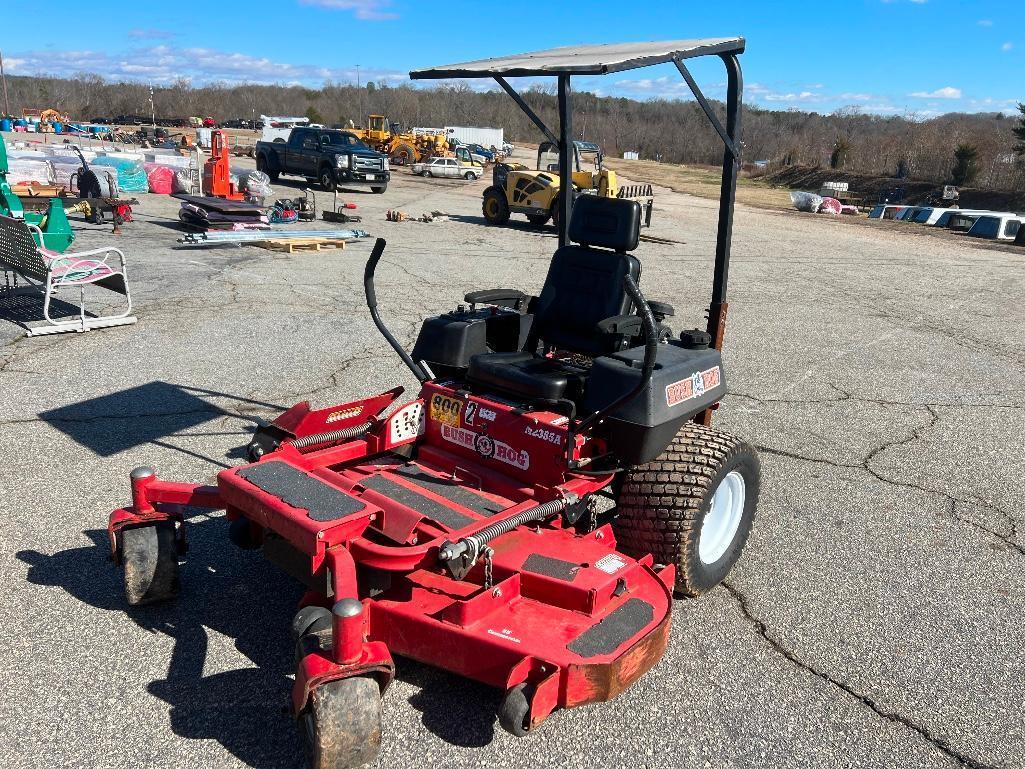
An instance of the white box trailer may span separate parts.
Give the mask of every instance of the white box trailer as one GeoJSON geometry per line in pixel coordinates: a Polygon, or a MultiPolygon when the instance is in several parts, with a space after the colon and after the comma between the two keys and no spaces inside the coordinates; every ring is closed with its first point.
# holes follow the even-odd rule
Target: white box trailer
{"type": "Polygon", "coordinates": [[[504,129],[500,128],[476,127],[445,126],[445,135],[448,140],[455,140],[464,144],[479,144],[486,148],[494,147],[501,149],[504,143],[504,129]]]}

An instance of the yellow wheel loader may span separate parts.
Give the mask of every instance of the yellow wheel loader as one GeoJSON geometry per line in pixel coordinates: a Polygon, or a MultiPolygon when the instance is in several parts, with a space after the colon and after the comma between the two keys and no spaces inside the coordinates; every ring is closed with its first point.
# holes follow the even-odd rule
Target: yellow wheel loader
{"type": "Polygon", "coordinates": [[[443,135],[424,133],[402,132],[397,123],[390,123],[384,115],[370,115],[367,128],[352,129],[357,136],[375,150],[389,156],[391,162],[396,165],[406,165],[426,160],[433,156],[449,156],[447,141],[443,135]]]}
{"type": "MultiPolygon", "coordinates": [[[[535,170],[518,163],[496,163],[493,172],[493,184],[483,192],[482,212],[489,224],[505,225],[512,214],[524,214],[532,225],[541,227],[551,219],[558,225],[559,205],[561,194],[558,146],[548,140],[539,145],[535,170]]],[[[644,225],[650,226],[653,203],[652,185],[631,185],[620,188],[615,172],[603,167],[603,154],[599,146],[592,142],[574,141],[572,182],[575,194],[593,194],[603,197],[636,199],[642,206],[644,225]],[[591,163],[592,169],[586,169],[584,163],[591,163]]]]}

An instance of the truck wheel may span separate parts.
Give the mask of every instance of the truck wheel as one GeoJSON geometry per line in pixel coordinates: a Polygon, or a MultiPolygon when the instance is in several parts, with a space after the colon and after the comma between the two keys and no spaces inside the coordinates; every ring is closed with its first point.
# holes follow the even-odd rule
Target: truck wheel
{"type": "Polygon", "coordinates": [[[270,180],[274,182],[278,181],[279,175],[279,171],[273,171],[268,169],[268,164],[265,155],[258,155],[256,159],[256,170],[267,174],[270,180]]]}
{"type": "Polygon", "coordinates": [[[539,228],[546,224],[549,218],[549,215],[527,215],[528,221],[534,226],[539,228]]]}
{"type": "Polygon", "coordinates": [[[382,186],[372,186],[371,189],[374,194],[383,194],[387,189],[387,185],[382,186]]]}
{"type": "Polygon", "coordinates": [[[687,423],[657,460],[627,471],[618,494],[617,514],[613,526],[620,548],[632,558],[652,554],[656,563],[676,565],[675,589],[681,595],[694,596],[705,593],[723,580],[738,559],[751,531],[760,488],[760,464],[756,451],[748,444],[735,437],[692,423],[687,423]]]}
{"type": "Polygon", "coordinates": [[[119,533],[126,599],[129,605],[134,606],[168,600],[177,596],[180,590],[178,555],[175,537],[175,523],[171,521],[161,521],[156,524],[124,529],[119,533]]]}
{"type": "Polygon", "coordinates": [[[324,166],[319,173],[318,180],[321,187],[329,192],[333,192],[337,187],[337,182],[334,170],[327,166],[324,166]]]}
{"type": "Polygon", "coordinates": [[[372,678],[357,676],[326,683],[316,687],[310,695],[309,704],[297,720],[307,766],[311,769],[353,769],[374,760],[379,753],[381,741],[381,694],[377,682],[372,678]]]}
{"type": "Polygon", "coordinates": [[[509,207],[503,192],[497,188],[491,187],[483,193],[482,210],[483,216],[489,224],[498,225],[504,225],[509,221],[510,215],[509,207]]]}

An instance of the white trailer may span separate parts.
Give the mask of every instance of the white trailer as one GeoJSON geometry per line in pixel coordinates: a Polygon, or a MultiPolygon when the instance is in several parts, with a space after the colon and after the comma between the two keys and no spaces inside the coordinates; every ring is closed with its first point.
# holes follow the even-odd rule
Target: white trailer
{"type": "Polygon", "coordinates": [[[462,144],[478,144],[486,148],[494,147],[501,150],[504,144],[504,128],[445,126],[445,137],[450,141],[454,140],[462,144]]]}
{"type": "Polygon", "coordinates": [[[293,127],[310,125],[309,118],[303,117],[293,117],[269,116],[261,115],[260,117],[264,124],[261,137],[261,141],[277,141],[286,142],[290,134],[293,127]]]}

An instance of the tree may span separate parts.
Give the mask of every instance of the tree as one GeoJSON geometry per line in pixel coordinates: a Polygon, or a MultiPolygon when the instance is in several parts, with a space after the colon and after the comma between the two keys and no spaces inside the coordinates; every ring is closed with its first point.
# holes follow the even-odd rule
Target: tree
{"type": "Polygon", "coordinates": [[[971,184],[977,176],[979,171],[977,160],[979,152],[976,146],[966,143],[960,143],[956,148],[954,153],[955,163],[952,173],[953,184],[957,186],[966,186],[971,184]]]}
{"type": "Polygon", "coordinates": [[[1025,157],[1025,103],[1018,103],[1018,109],[1022,116],[1018,121],[1018,125],[1013,128],[1013,132],[1018,142],[1014,149],[1015,153],[1021,156],[1025,157]]]}
{"type": "Polygon", "coordinates": [[[305,115],[311,123],[322,123],[323,121],[322,117],[315,107],[311,105],[306,110],[305,115]]]}
{"type": "Polygon", "coordinates": [[[830,167],[835,170],[846,166],[851,147],[850,143],[845,137],[837,137],[834,143],[834,147],[830,159],[830,167]]]}

